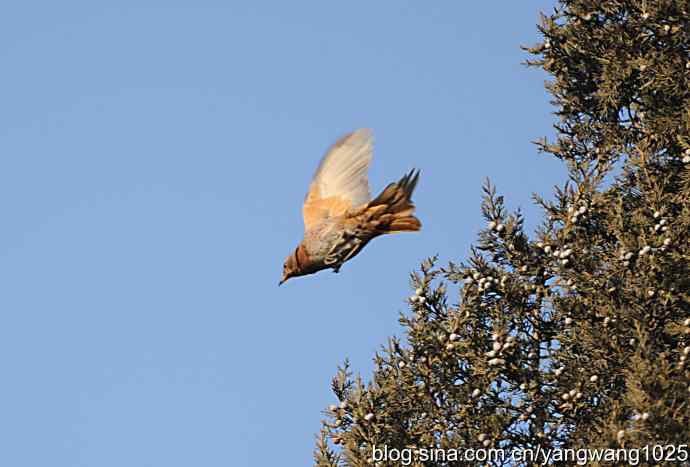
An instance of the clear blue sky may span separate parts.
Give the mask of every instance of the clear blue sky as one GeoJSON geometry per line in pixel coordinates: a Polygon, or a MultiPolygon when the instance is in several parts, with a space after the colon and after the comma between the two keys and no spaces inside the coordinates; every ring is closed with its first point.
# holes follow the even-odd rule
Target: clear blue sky
{"type": "Polygon", "coordinates": [[[536,153],[530,141],[551,133],[552,111],[543,87],[544,73],[522,67],[520,44],[537,42],[538,10],[549,9],[552,2],[369,1],[313,2],[171,1],[67,2],[7,2],[0,17],[0,442],[0,465],[68,467],[294,466],[309,465],[322,410],[334,400],[328,385],[337,365],[349,357],[355,370],[369,376],[374,351],[400,330],[396,321],[408,294],[408,274],[424,258],[438,252],[444,261],[464,259],[482,222],[479,207],[481,181],[489,175],[513,207],[523,206],[533,227],[540,218],[530,199],[531,192],[546,194],[565,178],[560,164],[536,153]],[[364,126],[374,129],[376,146],[370,177],[373,193],[414,166],[423,171],[415,198],[424,231],[375,240],[337,275],[325,272],[277,287],[283,261],[302,236],[301,205],[310,178],[325,149],[343,133],[364,126]]]}

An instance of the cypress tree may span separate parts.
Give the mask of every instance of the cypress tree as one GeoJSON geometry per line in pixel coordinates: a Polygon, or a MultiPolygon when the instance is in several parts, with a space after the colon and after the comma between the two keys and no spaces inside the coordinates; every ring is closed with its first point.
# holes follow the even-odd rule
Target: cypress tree
{"type": "MultiPolygon", "coordinates": [[[[546,85],[556,109],[556,139],[535,142],[539,151],[559,159],[567,167],[568,179],[546,199],[535,195],[535,201],[543,210],[543,220],[534,233],[525,232],[522,212],[508,212],[494,186],[486,182],[482,211],[487,223],[466,260],[443,265],[432,257],[411,275],[409,311],[400,315],[405,338],[392,338],[375,358],[375,370],[367,382],[351,374],[347,362],[338,370],[331,386],[337,401],[328,408],[315,451],[315,466],[403,465],[405,459],[381,461],[373,447],[411,451],[415,449],[571,449],[638,448],[640,465],[674,464],[687,459],[690,436],[690,110],[690,4],[685,0],[561,0],[553,13],[543,16],[539,28],[543,41],[526,49],[528,66],[541,67],[551,76],[546,85]]],[[[469,465],[530,465],[534,462],[495,458],[463,462],[469,465]]],[[[418,452],[406,465],[461,465],[453,459],[423,459],[418,452]]]]}

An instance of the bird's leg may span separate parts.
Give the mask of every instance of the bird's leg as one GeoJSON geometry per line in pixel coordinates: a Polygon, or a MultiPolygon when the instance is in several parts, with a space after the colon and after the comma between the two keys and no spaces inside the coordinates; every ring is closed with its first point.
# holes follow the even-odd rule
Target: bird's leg
{"type": "Polygon", "coordinates": [[[348,231],[342,231],[338,239],[334,244],[330,250],[328,254],[329,255],[333,254],[334,251],[338,249],[342,246],[346,244],[349,239],[351,235],[348,231]]]}
{"type": "Polygon", "coordinates": [[[342,232],[340,236],[324,259],[324,263],[331,266],[335,274],[338,273],[343,264],[357,254],[361,249],[365,241],[361,237],[361,233],[358,229],[352,232],[348,231],[342,232]]]}
{"type": "Polygon", "coordinates": [[[338,252],[342,246],[346,244],[348,239],[349,234],[345,231],[343,231],[325,256],[324,263],[328,265],[338,262],[338,252]]]}
{"type": "Polygon", "coordinates": [[[351,248],[350,248],[342,262],[343,263],[347,261],[353,257],[360,249],[360,245],[362,244],[362,240],[360,238],[356,237],[355,237],[353,241],[353,244],[351,248]]]}
{"type": "Polygon", "coordinates": [[[358,237],[357,232],[343,231],[338,239],[336,240],[324,259],[324,263],[327,265],[333,265],[332,267],[335,273],[338,273],[343,263],[350,259],[361,247],[362,240],[358,237]]]}
{"type": "Polygon", "coordinates": [[[337,265],[333,267],[333,273],[339,273],[340,269],[344,263],[350,259],[360,250],[360,246],[362,242],[362,240],[358,238],[355,238],[352,247],[348,249],[346,256],[342,260],[338,261],[337,265]]]}

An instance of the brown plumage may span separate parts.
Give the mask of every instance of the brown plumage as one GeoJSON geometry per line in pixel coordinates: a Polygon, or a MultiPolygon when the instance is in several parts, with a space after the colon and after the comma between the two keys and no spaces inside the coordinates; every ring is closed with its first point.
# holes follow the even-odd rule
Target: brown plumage
{"type": "Polygon", "coordinates": [[[284,263],[281,284],[290,278],[314,273],[329,268],[338,273],[343,263],[357,255],[373,238],[384,234],[419,231],[422,223],[413,215],[415,208],[411,198],[419,177],[419,170],[413,170],[394,183],[389,184],[373,201],[369,193],[367,174],[373,151],[373,139],[370,129],[360,129],[339,139],[324,156],[313,178],[303,206],[305,229],[304,238],[284,263]]]}

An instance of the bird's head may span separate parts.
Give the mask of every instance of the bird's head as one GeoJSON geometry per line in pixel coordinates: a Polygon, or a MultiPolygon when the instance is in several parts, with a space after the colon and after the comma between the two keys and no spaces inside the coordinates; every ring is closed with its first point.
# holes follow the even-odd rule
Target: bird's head
{"type": "Polygon", "coordinates": [[[280,286],[289,279],[293,277],[309,274],[313,272],[310,267],[310,260],[305,248],[300,244],[286,259],[283,265],[283,274],[279,284],[280,286]]]}
{"type": "Polygon", "coordinates": [[[283,270],[282,277],[279,283],[280,286],[289,279],[298,275],[298,270],[297,263],[295,257],[295,253],[291,253],[286,259],[283,265],[283,270]]]}

